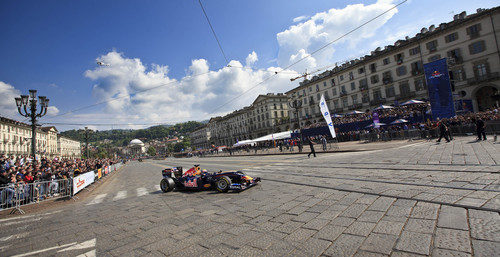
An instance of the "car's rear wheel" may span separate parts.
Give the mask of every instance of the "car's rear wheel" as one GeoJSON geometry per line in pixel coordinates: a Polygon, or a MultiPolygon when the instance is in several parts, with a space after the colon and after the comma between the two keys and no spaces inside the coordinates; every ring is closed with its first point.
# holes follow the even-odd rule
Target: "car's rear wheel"
{"type": "Polygon", "coordinates": [[[168,192],[173,191],[171,190],[175,189],[175,183],[173,179],[171,178],[165,178],[161,180],[160,185],[161,190],[165,193],[168,192]]]}
{"type": "Polygon", "coordinates": [[[231,184],[231,180],[230,178],[226,176],[221,176],[216,182],[216,189],[220,192],[224,193],[228,192],[231,184]]]}

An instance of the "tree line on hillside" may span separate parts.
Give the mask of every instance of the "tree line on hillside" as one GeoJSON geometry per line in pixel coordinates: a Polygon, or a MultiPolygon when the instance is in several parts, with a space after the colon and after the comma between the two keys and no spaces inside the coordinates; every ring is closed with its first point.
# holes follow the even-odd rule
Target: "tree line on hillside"
{"type": "MultiPolygon", "coordinates": [[[[131,129],[120,129],[97,131],[93,131],[89,132],[89,142],[98,142],[106,140],[111,140],[110,144],[117,146],[126,146],[132,139],[139,138],[147,141],[155,139],[159,139],[169,137],[174,137],[187,136],[196,129],[204,125],[203,123],[195,121],[190,121],[188,122],[180,123],[173,125],[160,125],[151,127],[144,129],[133,130],[131,129]]],[[[61,132],[61,135],[83,142],[85,142],[85,129],[79,129],[77,130],[70,130],[61,132]]]]}

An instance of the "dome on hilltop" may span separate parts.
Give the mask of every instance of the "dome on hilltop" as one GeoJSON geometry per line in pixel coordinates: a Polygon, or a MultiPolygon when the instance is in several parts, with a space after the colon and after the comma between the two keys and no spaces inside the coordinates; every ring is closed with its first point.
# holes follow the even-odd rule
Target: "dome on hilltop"
{"type": "Polygon", "coordinates": [[[144,146],[144,144],[141,140],[137,139],[134,139],[130,141],[129,146],[144,146]]]}

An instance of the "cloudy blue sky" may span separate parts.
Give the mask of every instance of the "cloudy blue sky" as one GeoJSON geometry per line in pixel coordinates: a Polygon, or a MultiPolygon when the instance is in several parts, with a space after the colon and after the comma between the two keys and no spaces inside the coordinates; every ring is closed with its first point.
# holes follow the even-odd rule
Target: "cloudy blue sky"
{"type": "MultiPolygon", "coordinates": [[[[22,120],[16,112],[13,97],[34,88],[50,98],[52,107],[42,121],[80,124],[109,123],[118,124],[113,126],[90,126],[99,129],[134,127],[138,128],[147,126],[135,124],[170,123],[189,120],[203,120],[249,105],[258,94],[269,92],[284,92],[296,86],[288,80],[307,69],[312,70],[366,54],[377,47],[391,44],[407,35],[414,36],[422,27],[452,20],[452,16],[464,10],[471,14],[478,8],[489,8],[497,6],[499,1],[410,0],[373,22],[315,55],[266,80],[270,76],[364,22],[391,8],[403,0],[341,1],[260,0],[243,1],[202,0],[228,59],[228,64],[219,50],[197,0],[99,1],[95,0],[51,1],[25,1],[3,0],[0,4],[0,115],[22,120]],[[97,66],[96,61],[101,61],[109,66],[97,66]],[[253,89],[262,79],[266,81],[253,89]]],[[[82,127],[82,125],[57,125],[61,130],[82,127]]]]}

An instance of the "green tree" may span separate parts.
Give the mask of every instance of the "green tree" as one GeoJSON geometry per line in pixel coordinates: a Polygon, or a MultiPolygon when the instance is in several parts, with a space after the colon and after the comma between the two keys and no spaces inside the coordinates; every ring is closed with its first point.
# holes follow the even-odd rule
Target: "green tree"
{"type": "Polygon", "coordinates": [[[156,150],[153,146],[149,146],[147,150],[147,154],[150,156],[155,156],[156,154],[156,150]]]}

